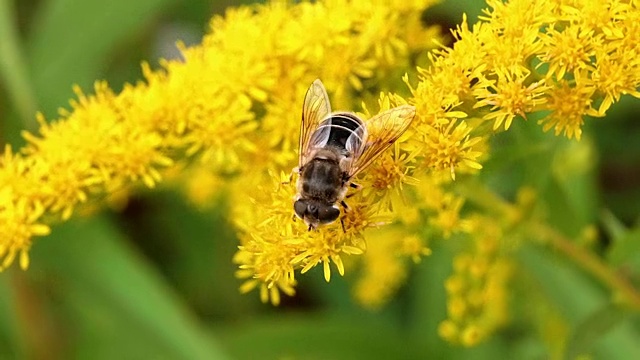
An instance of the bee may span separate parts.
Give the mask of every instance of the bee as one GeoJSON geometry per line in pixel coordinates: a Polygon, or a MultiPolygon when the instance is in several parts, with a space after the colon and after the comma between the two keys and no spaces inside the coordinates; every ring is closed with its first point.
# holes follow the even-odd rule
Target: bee
{"type": "Polygon", "coordinates": [[[341,215],[339,204],[347,211],[348,207],[344,200],[349,187],[359,189],[359,185],[353,183],[352,179],[371,164],[381,153],[392,145],[409,127],[415,115],[415,108],[406,104],[383,112],[366,121],[349,112],[331,112],[330,104],[327,93],[321,81],[317,79],[311,85],[306,94],[304,99],[299,140],[299,164],[292,172],[298,174],[297,185],[297,194],[293,205],[295,214],[307,224],[309,230],[315,229],[320,225],[332,223],[341,215]]]}

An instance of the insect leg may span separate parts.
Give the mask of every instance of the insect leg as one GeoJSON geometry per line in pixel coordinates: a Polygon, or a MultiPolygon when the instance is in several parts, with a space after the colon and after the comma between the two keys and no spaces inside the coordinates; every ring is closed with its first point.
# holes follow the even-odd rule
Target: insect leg
{"type": "Polygon", "coordinates": [[[360,190],[364,187],[363,186],[359,184],[354,183],[350,182],[349,185],[350,187],[355,189],[355,192],[349,193],[351,194],[346,195],[346,198],[349,198],[353,196],[360,190]]]}
{"type": "Polygon", "coordinates": [[[346,229],[345,227],[344,220],[346,217],[346,213],[351,210],[351,209],[343,199],[340,203],[341,205],[344,209],[344,213],[340,218],[341,225],[342,227],[343,233],[346,233],[346,229]]]}

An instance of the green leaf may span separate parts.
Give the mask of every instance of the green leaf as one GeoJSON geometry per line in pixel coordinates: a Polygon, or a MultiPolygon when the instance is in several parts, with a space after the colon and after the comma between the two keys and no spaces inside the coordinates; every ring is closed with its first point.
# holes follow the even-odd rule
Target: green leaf
{"type": "Polygon", "coordinates": [[[29,128],[35,127],[35,122],[33,117],[36,111],[33,91],[30,84],[18,34],[16,21],[15,10],[12,6],[12,0],[0,0],[0,78],[5,86],[14,105],[22,120],[23,126],[29,128]]]}
{"type": "Polygon", "coordinates": [[[232,262],[233,255],[237,251],[238,241],[232,227],[225,219],[229,212],[227,206],[223,203],[217,204],[215,209],[204,211],[198,210],[188,203],[185,198],[176,192],[157,190],[136,198],[126,212],[120,215],[121,222],[128,230],[129,235],[152,262],[160,268],[170,284],[182,295],[195,312],[220,319],[229,319],[246,314],[252,305],[264,309],[265,305],[260,302],[257,290],[247,295],[239,293],[238,289],[242,281],[236,278],[237,265],[232,262]]]}
{"type": "Polygon", "coordinates": [[[581,355],[588,354],[592,349],[599,339],[605,336],[613,328],[621,323],[626,313],[619,308],[611,304],[608,304],[590,314],[582,323],[577,326],[575,331],[567,346],[567,359],[573,359],[581,355]]]}
{"type": "MultiPolygon", "coordinates": [[[[543,251],[531,245],[523,247],[518,254],[518,258],[526,273],[536,278],[539,288],[570,324],[574,332],[571,338],[581,342],[587,334],[581,335],[581,326],[591,323],[588,319],[610,303],[609,294],[577,268],[563,260],[555,257],[549,252],[543,251]]],[[[640,344],[636,341],[640,335],[637,330],[631,324],[629,320],[625,318],[625,324],[617,327],[613,332],[589,333],[593,348],[589,354],[596,354],[598,358],[609,359],[630,358],[640,358],[640,344]]],[[[606,319],[606,313],[602,315],[601,323],[594,322],[604,330],[606,323],[613,324],[616,315],[609,314],[610,319],[606,319]]],[[[629,313],[623,315],[629,317],[629,313]]],[[[579,345],[570,345],[574,347],[579,345]]]]}
{"type": "Polygon", "coordinates": [[[76,327],[77,339],[83,342],[90,354],[92,348],[109,349],[109,353],[94,353],[92,358],[128,358],[132,354],[144,354],[146,358],[223,359],[223,354],[203,331],[195,319],[154,270],[147,265],[145,261],[128,246],[124,238],[104,218],[96,217],[90,220],[73,221],[57,227],[51,236],[40,240],[33,250],[33,265],[29,273],[42,274],[55,278],[66,304],[71,318],[76,320],[79,324],[70,323],[76,327]],[[112,340],[116,334],[118,339],[124,339],[128,346],[113,346],[112,340]]]}
{"type": "Polygon", "coordinates": [[[370,318],[350,315],[344,312],[296,315],[281,313],[274,317],[266,317],[256,321],[226,328],[220,335],[236,359],[410,359],[423,358],[418,351],[417,343],[408,338],[406,333],[401,329],[370,318]]]}
{"type": "Polygon", "coordinates": [[[72,84],[78,84],[89,92],[92,85],[110,61],[110,53],[119,45],[135,37],[170,5],[179,2],[175,0],[123,0],[101,1],[71,0],[52,0],[43,3],[33,23],[35,24],[28,40],[28,55],[33,82],[40,108],[48,116],[55,115],[54,111],[68,102],[74,96],[71,90],[72,84]]]}
{"type": "Polygon", "coordinates": [[[581,142],[570,140],[564,141],[553,158],[552,165],[554,182],[545,198],[549,200],[550,215],[552,222],[556,227],[573,236],[578,235],[584,227],[596,221],[597,217],[597,188],[595,182],[595,174],[593,170],[595,166],[593,145],[586,136],[581,142]]]}
{"type": "Polygon", "coordinates": [[[616,215],[609,210],[603,210],[600,217],[603,225],[604,229],[607,233],[609,237],[615,241],[625,235],[628,231],[625,225],[616,216],[616,215]]]}
{"type": "Polygon", "coordinates": [[[637,227],[623,233],[618,237],[613,239],[612,244],[608,251],[607,258],[610,264],[617,267],[624,266],[622,265],[631,266],[636,271],[640,271],[640,228],[637,227]]]}
{"type": "Polygon", "coordinates": [[[513,354],[499,334],[495,334],[484,342],[471,348],[450,344],[438,335],[438,327],[441,321],[445,320],[447,316],[446,304],[447,298],[444,283],[451,273],[454,253],[451,248],[457,245],[447,246],[454,243],[456,239],[448,239],[453,242],[445,245],[434,244],[433,253],[422,260],[408,287],[410,292],[409,306],[407,310],[408,326],[411,333],[411,339],[415,339],[422,354],[414,359],[494,359],[504,357],[513,358],[513,354]]]}
{"type": "Polygon", "coordinates": [[[451,348],[437,333],[439,323],[446,319],[446,294],[444,286],[444,282],[451,273],[452,269],[453,254],[450,249],[436,243],[433,248],[432,254],[421,261],[412,280],[413,286],[409,288],[411,300],[410,301],[411,307],[409,311],[412,315],[409,324],[415,337],[424,339],[424,350],[441,354],[450,354],[451,348]]]}
{"type": "Polygon", "coordinates": [[[607,210],[602,213],[601,220],[605,229],[611,240],[611,243],[607,250],[606,256],[609,263],[613,266],[618,268],[623,266],[632,271],[640,272],[640,225],[628,230],[623,223],[612,212],[607,210]]]}

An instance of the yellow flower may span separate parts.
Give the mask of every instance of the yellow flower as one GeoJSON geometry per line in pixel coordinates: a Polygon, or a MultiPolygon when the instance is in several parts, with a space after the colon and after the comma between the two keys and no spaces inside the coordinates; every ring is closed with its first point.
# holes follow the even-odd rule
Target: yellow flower
{"type": "Polygon", "coordinates": [[[34,205],[28,203],[27,198],[20,198],[16,203],[11,187],[4,186],[0,192],[0,226],[4,231],[2,236],[4,241],[0,244],[0,271],[11,265],[16,256],[19,255],[21,269],[26,269],[29,264],[28,252],[31,246],[31,238],[34,236],[42,236],[50,234],[50,228],[46,225],[37,222],[44,212],[44,208],[36,202],[34,205]]]}
{"type": "Polygon", "coordinates": [[[427,256],[431,254],[431,249],[425,247],[422,240],[416,235],[409,235],[402,238],[400,248],[400,254],[402,255],[411,257],[414,263],[419,263],[423,256],[427,256]]]}
{"type": "Polygon", "coordinates": [[[363,256],[362,265],[362,274],[357,281],[354,287],[353,293],[356,300],[362,305],[367,308],[375,310],[380,308],[390,300],[391,296],[395,293],[405,280],[407,275],[407,266],[401,257],[395,251],[403,238],[403,232],[396,228],[367,233],[370,240],[366,252],[363,256]]]}
{"type": "Polygon", "coordinates": [[[432,0],[398,1],[330,0],[326,2],[274,3],[230,8],[224,16],[214,16],[202,44],[191,47],[180,45],[182,61],[163,61],[156,71],[143,63],[144,82],[127,86],[117,95],[103,82],[97,82],[92,96],[75,89],[78,97],[61,117],[47,123],[41,115],[39,135],[23,133],[29,144],[15,153],[7,147],[0,163],[0,268],[7,268],[18,255],[21,267],[26,268],[32,237],[48,234],[48,224],[71,217],[79,203],[96,202],[123,189],[134,191],[138,182],[153,188],[175,163],[194,176],[186,185],[190,197],[205,202],[222,193],[229,196],[230,217],[241,241],[234,259],[242,293],[257,290],[262,301],[280,304],[282,294],[294,296],[299,274],[321,265],[326,282],[330,280],[333,268],[341,275],[350,269],[344,263],[362,266],[353,291],[356,300],[373,310],[384,305],[406,280],[409,264],[430,253],[426,243],[454,236],[462,250],[455,256],[453,273],[446,283],[448,317],[438,329],[447,340],[467,346],[476,345],[509,320],[507,285],[511,276],[509,257],[499,245],[534,207],[528,198],[499,220],[475,210],[459,185],[479,171],[490,150],[488,143],[495,132],[509,129],[515,118],[546,110],[542,128],[580,139],[584,115],[600,116],[625,93],[640,97],[639,51],[640,17],[636,2],[490,0],[481,21],[469,27],[465,18],[454,32],[455,44],[425,54],[432,40],[440,40],[433,27],[422,27],[421,14],[432,0]],[[375,90],[392,91],[378,96],[378,112],[403,103],[415,106],[417,115],[406,134],[354,181],[364,188],[349,192],[348,207],[337,221],[311,232],[303,222],[292,219],[295,184],[287,175],[297,160],[300,114],[306,87],[319,76],[329,91],[333,110],[363,111],[367,118],[378,113],[356,104],[373,102],[375,90]],[[414,73],[413,59],[421,59],[414,73]],[[361,261],[346,261],[356,254],[361,261]]]}
{"type": "Polygon", "coordinates": [[[195,205],[200,208],[206,208],[214,203],[215,198],[220,194],[220,190],[224,185],[223,180],[209,169],[202,167],[196,167],[188,170],[184,170],[186,179],[179,178],[184,185],[185,196],[195,205]]]}
{"type": "Polygon", "coordinates": [[[490,110],[483,118],[487,120],[494,120],[493,130],[497,130],[504,122],[504,130],[508,130],[514,118],[518,115],[526,119],[526,114],[539,109],[547,100],[542,96],[549,89],[544,80],[532,82],[529,80],[530,74],[529,70],[515,67],[505,69],[501,68],[495,69],[495,78],[481,78],[474,93],[479,100],[474,107],[492,106],[490,110]]]}
{"type": "Polygon", "coordinates": [[[583,115],[598,116],[598,113],[591,107],[592,99],[596,89],[584,83],[578,83],[574,86],[570,86],[567,81],[563,80],[548,93],[548,98],[546,106],[552,112],[547,116],[538,122],[544,125],[542,130],[547,131],[554,127],[556,136],[563,132],[569,138],[575,137],[579,140],[582,133],[583,115]]]}
{"type": "Polygon", "coordinates": [[[478,344],[482,338],[484,338],[486,335],[482,333],[478,327],[474,325],[468,325],[462,332],[460,341],[465,347],[470,347],[478,344]]]}
{"type": "Polygon", "coordinates": [[[423,153],[427,167],[442,170],[450,170],[452,179],[455,179],[455,169],[460,168],[465,171],[469,171],[481,169],[482,165],[476,160],[483,154],[475,149],[482,140],[482,137],[470,137],[471,129],[465,121],[461,121],[457,124],[453,119],[446,128],[425,127],[424,141],[426,145],[423,153]]]}
{"type": "Polygon", "coordinates": [[[435,227],[441,230],[444,238],[449,238],[451,234],[460,228],[459,220],[460,211],[464,202],[464,198],[456,197],[452,194],[446,194],[441,205],[441,207],[430,220],[430,223],[435,227]]]}
{"type": "Polygon", "coordinates": [[[601,45],[602,42],[601,35],[595,35],[593,29],[583,28],[576,26],[561,28],[557,25],[551,25],[545,33],[541,34],[541,39],[544,44],[544,48],[539,57],[541,64],[548,64],[547,77],[553,76],[557,79],[564,79],[567,72],[571,73],[594,69],[591,63],[591,58],[594,54],[594,48],[601,45]]]}
{"type": "Polygon", "coordinates": [[[508,321],[508,297],[506,287],[511,275],[509,261],[500,254],[502,250],[499,245],[504,233],[503,226],[511,226],[507,223],[502,224],[488,217],[475,214],[464,220],[462,227],[469,235],[472,242],[471,251],[461,253],[454,258],[454,273],[444,282],[448,297],[447,303],[448,319],[441,323],[442,336],[446,336],[447,340],[467,346],[474,346],[483,340],[493,332],[508,321]]]}
{"type": "Polygon", "coordinates": [[[253,240],[244,246],[240,246],[239,251],[235,256],[234,261],[239,264],[240,269],[237,274],[240,279],[249,279],[241,288],[242,292],[247,292],[251,290],[260,283],[261,289],[269,289],[270,291],[261,290],[261,299],[266,302],[269,298],[276,306],[279,302],[279,297],[278,290],[283,290],[290,295],[294,294],[293,287],[295,284],[294,267],[291,263],[291,257],[296,254],[296,250],[294,246],[285,247],[280,240],[281,234],[274,233],[272,237],[259,237],[255,236],[253,240]],[[265,298],[266,293],[269,297],[265,298]]]}
{"type": "Polygon", "coordinates": [[[401,152],[399,142],[396,142],[393,153],[389,151],[385,154],[363,174],[362,181],[369,186],[362,190],[368,198],[377,200],[368,206],[375,206],[383,211],[387,209],[394,209],[393,204],[396,196],[403,197],[402,192],[404,188],[404,184],[415,185],[419,182],[416,178],[410,175],[413,171],[416,157],[419,151],[401,152]]]}
{"type": "Polygon", "coordinates": [[[454,321],[448,320],[444,320],[439,324],[438,329],[438,334],[444,339],[451,342],[456,342],[458,335],[460,331],[454,321]]]}
{"type": "Polygon", "coordinates": [[[598,110],[598,115],[603,116],[613,103],[619,101],[621,95],[628,94],[640,98],[640,91],[638,91],[638,84],[640,81],[640,64],[637,60],[627,61],[629,54],[624,52],[625,49],[616,48],[605,51],[598,49],[595,53],[596,62],[592,77],[593,81],[599,91],[605,94],[604,98],[598,110]]]}

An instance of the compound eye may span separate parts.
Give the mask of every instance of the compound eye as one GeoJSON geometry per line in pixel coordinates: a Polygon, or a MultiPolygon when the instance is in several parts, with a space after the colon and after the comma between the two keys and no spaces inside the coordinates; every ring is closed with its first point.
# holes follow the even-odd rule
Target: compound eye
{"type": "Polygon", "coordinates": [[[294,210],[296,214],[299,218],[303,219],[307,209],[307,203],[302,200],[298,200],[294,202],[294,210]]]}
{"type": "Polygon", "coordinates": [[[339,208],[331,206],[326,206],[328,207],[324,207],[319,211],[318,216],[318,220],[322,223],[329,223],[334,221],[339,217],[340,213],[340,212],[339,208]]]}

